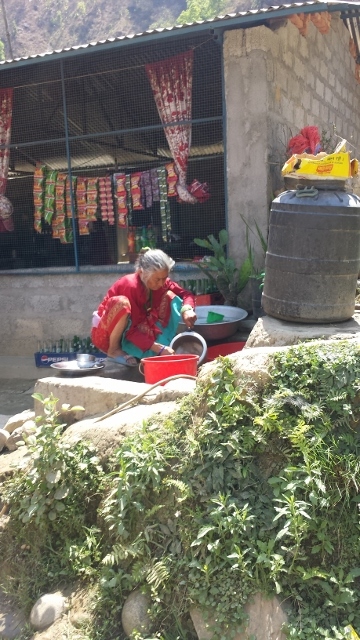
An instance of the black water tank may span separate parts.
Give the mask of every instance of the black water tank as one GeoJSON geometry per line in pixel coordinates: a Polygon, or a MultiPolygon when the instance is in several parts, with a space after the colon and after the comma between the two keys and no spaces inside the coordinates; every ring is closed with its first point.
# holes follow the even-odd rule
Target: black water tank
{"type": "Polygon", "coordinates": [[[334,190],[299,189],[284,192],[271,203],[268,245],[265,264],[265,280],[262,303],[265,312],[270,316],[288,321],[310,323],[328,323],[348,320],[354,314],[356,288],[360,265],[360,198],[352,194],[334,190]]]}

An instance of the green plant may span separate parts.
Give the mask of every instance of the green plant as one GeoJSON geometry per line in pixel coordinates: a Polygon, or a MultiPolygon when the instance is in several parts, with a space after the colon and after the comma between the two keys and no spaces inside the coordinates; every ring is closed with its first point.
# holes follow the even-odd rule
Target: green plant
{"type": "MultiPolygon", "coordinates": [[[[52,396],[45,399],[39,394],[33,394],[35,398],[43,404],[44,416],[36,417],[37,429],[34,434],[27,436],[26,443],[29,453],[26,465],[21,467],[3,486],[3,499],[10,505],[12,526],[15,531],[20,528],[22,537],[35,557],[39,542],[47,540],[44,564],[47,564],[46,573],[48,577],[58,574],[73,576],[78,575],[91,575],[94,571],[99,560],[100,531],[94,527],[100,485],[103,475],[103,470],[92,446],[83,442],[67,443],[62,438],[65,425],[59,421],[60,413],[57,409],[57,399],[52,396]]],[[[81,408],[63,405],[62,412],[77,410],[81,408]]],[[[25,565],[29,559],[23,551],[21,555],[25,565]]],[[[29,576],[30,580],[36,576],[29,576]]]]}
{"type": "Polygon", "coordinates": [[[332,122],[330,130],[322,129],[321,132],[321,150],[329,154],[333,153],[337,144],[339,140],[339,137],[336,132],[336,126],[332,122]]]}
{"type": "MultiPolygon", "coordinates": [[[[63,571],[70,576],[69,565],[59,561],[65,554],[73,562],[72,575],[99,580],[93,627],[88,632],[88,640],[122,639],[118,631],[122,605],[128,593],[138,587],[151,596],[154,633],[150,638],[162,640],[193,640],[188,610],[194,604],[207,614],[216,640],[229,640],[245,623],[243,606],[252,593],[277,594],[288,611],[286,637],[295,640],[345,640],[347,624],[360,629],[359,505],[360,501],[360,369],[359,348],[357,342],[348,340],[329,344],[307,343],[274,354],[268,384],[258,392],[244,383],[243,372],[234,373],[229,358],[219,358],[210,378],[200,380],[195,393],[187,397],[170,416],[153,418],[123,440],[108,463],[106,474],[102,476],[102,499],[96,513],[80,532],[77,512],[70,506],[61,545],[56,545],[61,520],[49,520],[46,509],[37,523],[35,517],[23,524],[16,509],[22,495],[15,496],[9,519],[18,526],[15,543],[13,528],[2,535],[2,559],[16,558],[16,565],[27,562],[29,578],[39,580],[31,587],[39,593],[63,571]],[[35,543],[35,533],[42,543],[41,552],[35,543]]],[[[59,459],[47,441],[44,458],[51,452],[59,459]]],[[[28,484],[17,485],[29,492],[28,484]]]]}
{"type": "Polygon", "coordinates": [[[218,241],[212,233],[205,239],[194,238],[194,242],[199,246],[205,248],[213,252],[213,255],[209,257],[203,262],[197,262],[196,264],[200,270],[208,276],[215,284],[224,297],[224,305],[237,306],[241,303],[239,296],[248,282],[251,271],[251,263],[249,257],[244,261],[240,268],[237,268],[234,260],[226,256],[226,246],[228,242],[228,232],[224,229],[219,232],[219,236],[218,241]]]}
{"type": "Polygon", "coordinates": [[[303,345],[275,355],[271,381],[260,398],[247,394],[237,386],[228,360],[222,358],[212,380],[197,391],[198,421],[188,409],[195,400],[191,396],[174,417],[145,430],[121,445],[112,464],[119,469],[114,474],[104,506],[104,514],[114,533],[112,552],[106,556],[106,568],[127,589],[142,584],[152,596],[154,620],[162,637],[167,627],[164,611],[181,602],[178,613],[182,617],[191,601],[210,613],[215,638],[227,638],[244,624],[243,605],[252,592],[278,593],[289,606],[288,638],[303,640],[344,638],[344,625],[351,623],[359,629],[360,571],[356,562],[359,553],[358,524],[360,435],[353,425],[358,418],[356,410],[360,395],[360,368],[357,345],[346,342],[335,345],[303,345]]]}
{"type": "Polygon", "coordinates": [[[246,227],[246,244],[248,256],[249,261],[251,266],[251,270],[250,277],[254,278],[259,281],[259,285],[262,290],[264,283],[265,273],[264,269],[259,270],[259,269],[256,265],[256,261],[254,249],[250,239],[250,234],[252,234],[260,244],[263,253],[264,259],[266,254],[267,248],[267,242],[257,222],[254,220],[255,231],[248,222],[242,214],[241,217],[246,227]]]}

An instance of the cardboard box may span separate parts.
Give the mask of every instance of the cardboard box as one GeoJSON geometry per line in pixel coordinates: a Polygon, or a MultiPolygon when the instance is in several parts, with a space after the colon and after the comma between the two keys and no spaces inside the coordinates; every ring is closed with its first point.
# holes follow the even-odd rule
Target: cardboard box
{"type": "MultiPolygon", "coordinates": [[[[76,352],[65,352],[61,353],[51,352],[36,352],[34,355],[36,367],[40,368],[49,367],[54,363],[71,361],[76,360],[76,352]]],[[[100,352],[92,354],[96,356],[96,362],[102,362],[107,358],[106,354],[100,352]]]]}
{"type": "Polygon", "coordinates": [[[327,155],[323,155],[323,157],[311,156],[308,154],[295,154],[283,165],[282,172],[282,176],[294,176],[315,179],[337,178],[343,180],[350,178],[357,174],[358,167],[358,163],[356,159],[350,160],[350,152],[340,152],[327,155]]]}

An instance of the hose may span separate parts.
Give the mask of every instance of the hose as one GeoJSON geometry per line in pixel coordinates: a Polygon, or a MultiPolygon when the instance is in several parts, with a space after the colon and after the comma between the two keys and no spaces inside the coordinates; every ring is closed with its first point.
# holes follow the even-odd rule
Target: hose
{"type": "Polygon", "coordinates": [[[100,417],[95,420],[94,423],[100,422],[101,421],[121,411],[135,402],[139,400],[155,388],[168,382],[175,379],[184,378],[193,380],[197,380],[196,376],[192,376],[185,374],[177,374],[161,380],[155,383],[146,390],[140,394],[131,399],[107,413],[100,417]]]}

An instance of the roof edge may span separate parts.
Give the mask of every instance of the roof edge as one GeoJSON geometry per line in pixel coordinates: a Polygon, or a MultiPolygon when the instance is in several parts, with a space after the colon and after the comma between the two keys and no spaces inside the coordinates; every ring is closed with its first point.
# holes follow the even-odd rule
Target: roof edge
{"type": "Polygon", "coordinates": [[[314,0],[310,1],[279,5],[260,9],[228,14],[201,21],[150,30],[140,33],[114,37],[106,39],[47,52],[6,60],[0,62],[0,71],[10,67],[15,68],[48,61],[63,60],[82,54],[92,53],[96,47],[103,52],[125,46],[131,46],[140,41],[156,42],[179,36],[179,32],[185,38],[214,30],[221,31],[237,28],[247,28],[264,23],[271,18],[280,18],[299,13],[314,13],[327,11],[331,13],[340,12],[360,16],[360,2],[353,3],[331,0],[324,2],[314,0]]]}

